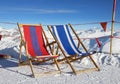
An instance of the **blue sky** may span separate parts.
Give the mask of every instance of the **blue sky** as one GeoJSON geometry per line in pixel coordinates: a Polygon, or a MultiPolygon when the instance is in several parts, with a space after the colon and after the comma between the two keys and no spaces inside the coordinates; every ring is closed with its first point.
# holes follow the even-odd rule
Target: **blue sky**
{"type": "MultiPolygon", "coordinates": [[[[0,22],[5,22],[18,23],[16,22],[25,23],[37,24],[42,23],[43,25],[50,24],[65,24],[70,23],[74,24],[83,23],[96,22],[107,21],[111,21],[112,17],[113,0],[1,0],[0,3],[0,22]]],[[[117,4],[116,15],[115,19],[116,21],[120,21],[120,0],[117,0],[117,4]]],[[[16,27],[16,25],[6,24],[0,23],[0,27],[1,26],[9,28],[16,27]]]]}

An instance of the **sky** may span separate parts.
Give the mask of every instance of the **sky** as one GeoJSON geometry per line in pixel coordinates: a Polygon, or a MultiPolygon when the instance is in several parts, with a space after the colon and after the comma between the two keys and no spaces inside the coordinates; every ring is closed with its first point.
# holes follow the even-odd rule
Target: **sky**
{"type": "MultiPolygon", "coordinates": [[[[11,28],[16,27],[16,24],[4,24],[4,22],[7,23],[17,23],[17,22],[25,24],[40,24],[40,23],[44,25],[59,24],[68,24],[66,23],[77,24],[83,23],[98,22],[111,21],[112,19],[112,18],[113,0],[0,0],[0,26],[7,28],[11,28]]],[[[116,0],[117,2],[116,8],[115,19],[116,21],[120,21],[120,0],[116,0]]]]}

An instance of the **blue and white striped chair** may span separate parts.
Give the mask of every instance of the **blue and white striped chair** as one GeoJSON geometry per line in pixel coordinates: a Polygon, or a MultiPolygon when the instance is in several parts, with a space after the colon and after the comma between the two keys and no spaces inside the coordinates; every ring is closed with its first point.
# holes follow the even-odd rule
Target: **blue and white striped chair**
{"type": "Polygon", "coordinates": [[[93,59],[91,55],[95,53],[93,52],[88,52],[86,48],[76,33],[72,26],[73,25],[68,24],[70,25],[60,25],[48,26],[48,28],[57,44],[61,51],[64,56],[64,58],[60,61],[66,60],[67,62],[70,66],[74,73],[76,74],[82,71],[95,70],[99,70],[99,68],[93,59]],[[95,68],[84,70],[80,70],[76,71],[71,63],[72,62],[83,58],[85,57],[89,57],[95,66],[95,68]],[[81,52],[75,43],[75,42],[71,34],[71,32],[72,32],[77,39],[79,44],[81,44],[85,51],[86,51],[85,53],[81,52]],[[71,31],[70,30],[71,28],[71,31]]]}

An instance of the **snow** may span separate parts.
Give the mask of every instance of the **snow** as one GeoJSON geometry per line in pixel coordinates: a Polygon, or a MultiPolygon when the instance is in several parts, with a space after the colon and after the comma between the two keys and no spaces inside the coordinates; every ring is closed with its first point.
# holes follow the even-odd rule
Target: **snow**
{"type": "MultiPolygon", "coordinates": [[[[110,56],[109,52],[110,40],[109,35],[110,37],[110,31],[105,32],[101,30],[94,30],[94,29],[82,31],[76,31],[79,36],[82,40],[85,45],[89,51],[96,50],[101,52],[102,53],[97,53],[93,55],[93,57],[100,68],[100,71],[94,71],[85,73],[81,73],[77,75],[72,74],[69,65],[65,64],[60,64],[60,68],[61,68],[62,72],[61,74],[57,74],[53,75],[42,76],[35,78],[31,77],[31,73],[30,68],[29,66],[18,66],[19,47],[20,37],[17,27],[16,29],[10,29],[8,30],[1,27],[0,28],[0,34],[3,36],[0,42],[0,54],[7,54],[13,57],[9,59],[0,59],[0,84],[120,84],[120,73],[119,75],[120,69],[120,46],[120,39],[118,38],[113,38],[113,46],[112,50],[113,54],[110,56]],[[102,46],[99,48],[97,44],[95,38],[98,37],[99,37],[99,41],[101,42],[102,46]],[[84,39],[86,38],[91,38],[89,39],[84,39]]],[[[77,68],[91,67],[91,63],[88,58],[85,58],[80,61],[74,62],[73,65],[77,68]]],[[[35,65],[35,69],[41,71],[46,70],[50,68],[50,70],[54,69],[54,65],[48,65],[42,64],[44,65],[35,65]]],[[[120,33],[119,31],[115,31],[113,36],[120,37],[120,33]]],[[[51,38],[47,30],[46,33],[48,37],[51,38]]],[[[23,55],[25,55],[25,54],[23,50],[23,55]]]]}

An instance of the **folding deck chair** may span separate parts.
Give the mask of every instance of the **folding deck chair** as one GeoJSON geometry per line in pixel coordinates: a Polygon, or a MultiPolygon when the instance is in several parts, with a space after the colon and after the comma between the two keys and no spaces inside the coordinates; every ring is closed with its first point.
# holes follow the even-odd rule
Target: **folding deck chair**
{"type": "Polygon", "coordinates": [[[51,46],[52,43],[48,43],[48,40],[44,31],[41,25],[24,24],[19,24],[18,22],[18,27],[20,34],[21,39],[20,46],[19,64],[20,65],[25,64],[26,62],[28,63],[31,69],[33,76],[34,77],[41,75],[52,74],[60,73],[61,72],[58,64],[56,58],[59,56],[57,55],[53,55],[53,51],[52,53],[51,49],[52,51],[51,46]],[[49,72],[48,70],[48,72],[44,72],[40,74],[37,74],[34,70],[33,66],[34,64],[32,63],[37,62],[41,63],[43,62],[50,61],[50,60],[54,61],[56,65],[58,70],[53,71],[49,72]],[[26,48],[25,49],[26,54],[27,58],[27,61],[25,59],[23,62],[22,57],[22,49],[23,49],[22,47],[26,48]],[[49,47],[50,48],[49,51],[48,50],[49,47]],[[48,47],[47,49],[47,45],[48,47]]]}
{"type": "Polygon", "coordinates": [[[57,44],[62,53],[64,57],[63,59],[57,61],[66,61],[70,66],[72,70],[75,74],[75,75],[81,72],[89,71],[94,70],[99,70],[99,68],[93,59],[91,55],[95,53],[93,52],[88,52],[86,48],[76,33],[72,26],[73,25],[68,24],[70,25],[58,25],[50,26],[49,24],[48,28],[57,44]],[[95,67],[96,68],[92,68],[84,70],[75,70],[75,69],[71,63],[72,62],[83,58],[85,57],[89,57],[93,63],[95,67]],[[71,34],[71,32],[72,30],[72,32],[77,39],[78,41],[78,45],[76,45],[71,34]],[[82,53],[79,49],[80,44],[82,46],[86,52],[84,53],[82,53]],[[70,30],[71,28],[71,31],[70,30]]]}

